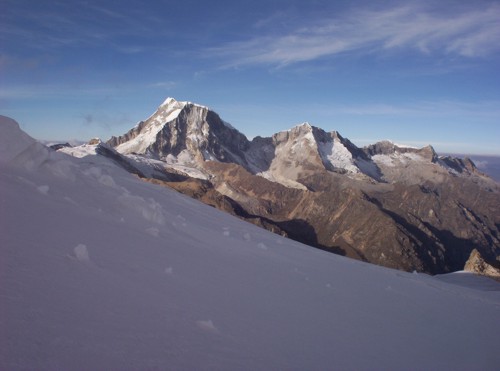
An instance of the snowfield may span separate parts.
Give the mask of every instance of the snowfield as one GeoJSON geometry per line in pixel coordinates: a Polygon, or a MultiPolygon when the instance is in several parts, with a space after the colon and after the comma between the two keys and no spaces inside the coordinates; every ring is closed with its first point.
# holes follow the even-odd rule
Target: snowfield
{"type": "Polygon", "coordinates": [[[166,188],[143,182],[95,154],[77,158],[50,150],[24,134],[13,120],[0,116],[0,369],[5,370],[308,370],[350,369],[431,370],[496,370],[500,362],[498,335],[500,331],[500,284],[488,279],[460,273],[438,277],[400,272],[333,255],[272,234],[166,188]]]}

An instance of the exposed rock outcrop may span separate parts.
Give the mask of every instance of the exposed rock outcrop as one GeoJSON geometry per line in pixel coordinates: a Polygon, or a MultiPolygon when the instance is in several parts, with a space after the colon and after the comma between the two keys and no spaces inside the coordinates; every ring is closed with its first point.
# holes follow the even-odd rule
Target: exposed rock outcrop
{"type": "Polygon", "coordinates": [[[486,261],[477,249],[474,249],[471,254],[464,267],[465,271],[480,275],[483,275],[494,279],[500,282],[500,261],[486,261]]]}

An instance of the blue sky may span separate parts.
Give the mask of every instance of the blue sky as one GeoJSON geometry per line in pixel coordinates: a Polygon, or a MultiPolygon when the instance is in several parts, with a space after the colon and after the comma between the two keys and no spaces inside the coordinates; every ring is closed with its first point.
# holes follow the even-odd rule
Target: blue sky
{"type": "Polygon", "coordinates": [[[305,121],[329,131],[336,130],[360,146],[387,138],[403,144],[421,146],[431,144],[440,152],[500,154],[500,1],[321,1],[265,0],[235,1],[43,0],[0,0],[0,113],[16,119],[27,132],[38,139],[87,139],[97,136],[104,139],[124,133],[139,121],[147,118],[168,96],[209,106],[248,137],[267,136],[305,121]]]}

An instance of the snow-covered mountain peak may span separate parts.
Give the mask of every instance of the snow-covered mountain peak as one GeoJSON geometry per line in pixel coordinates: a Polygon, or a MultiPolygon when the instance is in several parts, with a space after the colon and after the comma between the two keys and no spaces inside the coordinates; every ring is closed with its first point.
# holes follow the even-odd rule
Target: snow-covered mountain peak
{"type": "Polygon", "coordinates": [[[210,109],[206,106],[201,105],[188,101],[178,101],[174,98],[173,97],[169,97],[165,99],[165,100],[160,106],[159,108],[176,109],[181,109],[189,105],[197,107],[204,109],[210,109]]]}
{"type": "Polygon", "coordinates": [[[167,97],[164,102],[159,106],[161,107],[169,105],[168,106],[178,103],[179,103],[178,101],[171,97],[167,97]]]}
{"type": "Polygon", "coordinates": [[[154,114],[145,121],[141,122],[134,128],[127,133],[117,138],[113,137],[108,143],[120,153],[127,155],[136,154],[143,155],[164,161],[171,165],[180,165],[199,169],[203,168],[206,161],[234,162],[240,164],[245,164],[244,156],[241,150],[248,147],[249,142],[244,135],[222,120],[217,114],[206,107],[188,102],[180,102],[172,98],[167,98],[154,114]]]}

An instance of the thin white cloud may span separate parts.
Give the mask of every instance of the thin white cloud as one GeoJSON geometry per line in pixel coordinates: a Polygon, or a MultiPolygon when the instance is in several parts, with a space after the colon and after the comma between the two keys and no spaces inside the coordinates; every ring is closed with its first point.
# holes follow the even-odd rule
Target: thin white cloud
{"type": "Polygon", "coordinates": [[[343,15],[317,20],[312,24],[306,24],[278,35],[272,34],[263,34],[247,40],[232,42],[209,50],[210,55],[222,57],[229,61],[228,66],[260,64],[285,65],[298,62],[314,60],[323,57],[353,51],[371,52],[393,50],[399,48],[413,49],[425,54],[441,52],[468,57],[480,57],[489,55],[500,51],[500,6],[496,3],[483,8],[471,10],[465,8],[459,11],[435,12],[412,5],[380,10],[355,10],[343,15]]]}
{"type": "Polygon", "coordinates": [[[41,50],[45,52],[54,51],[67,47],[99,47],[106,46],[124,54],[138,53],[145,50],[145,40],[149,40],[162,33],[162,21],[154,14],[148,14],[146,8],[138,1],[129,3],[127,8],[98,5],[84,1],[75,3],[62,1],[49,3],[41,10],[36,12],[31,10],[28,4],[20,4],[16,6],[8,6],[8,11],[0,24],[0,41],[5,41],[6,45],[13,40],[27,49],[41,50]],[[125,44],[123,40],[128,40],[125,44]]]}
{"type": "Polygon", "coordinates": [[[150,83],[140,83],[120,84],[116,86],[106,84],[90,86],[82,86],[70,84],[30,84],[7,86],[0,86],[0,101],[32,99],[75,99],[93,97],[101,97],[116,96],[122,93],[147,90],[152,89],[160,89],[169,90],[175,88],[178,84],[174,81],[158,81],[150,83]]]}
{"type": "Polygon", "coordinates": [[[320,112],[325,115],[336,115],[340,114],[345,115],[372,116],[409,117],[423,117],[427,116],[438,117],[474,117],[478,120],[484,118],[490,119],[500,117],[500,101],[489,101],[469,102],[446,100],[439,100],[437,101],[420,101],[411,103],[393,104],[378,103],[370,104],[352,104],[319,106],[315,106],[315,112],[320,112]]]}
{"type": "Polygon", "coordinates": [[[160,88],[169,90],[175,88],[177,85],[177,83],[173,81],[159,81],[161,82],[156,82],[149,85],[148,87],[155,88],[160,88]]]}

